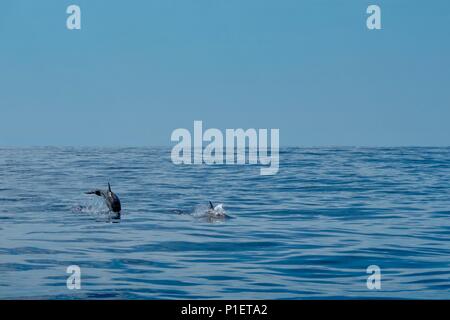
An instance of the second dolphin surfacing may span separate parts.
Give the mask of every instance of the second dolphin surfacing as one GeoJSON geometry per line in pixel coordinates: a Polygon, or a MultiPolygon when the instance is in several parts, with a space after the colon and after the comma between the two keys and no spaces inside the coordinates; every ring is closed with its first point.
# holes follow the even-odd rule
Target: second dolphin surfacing
{"type": "Polygon", "coordinates": [[[202,206],[198,206],[192,211],[174,210],[173,212],[180,215],[188,215],[202,221],[211,222],[209,223],[222,222],[232,218],[231,216],[227,215],[225,209],[223,208],[223,204],[219,204],[215,206],[213,204],[210,200],[208,207],[202,206]]]}
{"type": "Polygon", "coordinates": [[[206,214],[217,218],[224,217],[225,219],[226,215],[225,211],[223,208],[223,204],[219,204],[216,206],[213,205],[211,201],[209,201],[209,208],[206,214]]]}

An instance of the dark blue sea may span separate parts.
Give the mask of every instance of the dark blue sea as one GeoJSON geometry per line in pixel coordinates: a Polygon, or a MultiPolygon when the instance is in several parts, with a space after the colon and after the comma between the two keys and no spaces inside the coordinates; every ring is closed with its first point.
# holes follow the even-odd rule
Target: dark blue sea
{"type": "Polygon", "coordinates": [[[421,298],[450,299],[450,148],[285,148],[280,151],[280,172],[273,176],[260,176],[259,165],[173,165],[170,159],[170,148],[0,148],[0,299],[290,299],[421,298]],[[106,188],[108,181],[122,201],[122,213],[119,219],[110,216],[102,199],[83,193],[96,188],[106,188]],[[223,204],[229,219],[212,221],[201,216],[210,201],[223,204]],[[75,264],[81,268],[81,290],[68,290],[66,268],[75,264]],[[375,264],[381,268],[381,290],[368,290],[366,268],[375,264]]]}

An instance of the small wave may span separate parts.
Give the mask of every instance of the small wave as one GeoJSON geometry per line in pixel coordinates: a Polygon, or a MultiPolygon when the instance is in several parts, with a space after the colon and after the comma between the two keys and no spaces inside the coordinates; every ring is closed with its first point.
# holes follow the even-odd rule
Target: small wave
{"type": "Polygon", "coordinates": [[[106,206],[103,202],[96,200],[91,200],[94,202],[85,203],[80,205],[76,205],[71,208],[72,212],[80,214],[85,214],[94,217],[98,221],[102,221],[111,222],[111,220],[120,220],[121,214],[111,212],[106,206]]]}

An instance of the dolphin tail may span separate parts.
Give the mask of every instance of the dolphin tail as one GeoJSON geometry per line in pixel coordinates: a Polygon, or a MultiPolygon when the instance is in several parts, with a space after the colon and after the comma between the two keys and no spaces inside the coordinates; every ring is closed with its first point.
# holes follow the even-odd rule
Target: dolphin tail
{"type": "Polygon", "coordinates": [[[95,190],[93,191],[85,192],[85,194],[94,194],[98,196],[101,196],[101,191],[99,190],[95,190]]]}
{"type": "Polygon", "coordinates": [[[111,192],[112,192],[111,189],[109,181],[108,183],[108,191],[111,192]]]}
{"type": "Polygon", "coordinates": [[[209,201],[210,209],[214,210],[214,207],[211,201],[209,201]]]}

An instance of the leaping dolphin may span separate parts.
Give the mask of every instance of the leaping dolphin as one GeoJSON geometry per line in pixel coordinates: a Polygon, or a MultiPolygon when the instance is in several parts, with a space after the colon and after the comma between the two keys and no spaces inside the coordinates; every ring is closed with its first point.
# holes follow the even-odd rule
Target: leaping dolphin
{"type": "Polygon", "coordinates": [[[118,196],[111,190],[110,184],[108,181],[108,190],[95,190],[87,192],[85,193],[88,194],[95,194],[95,195],[103,197],[107,206],[108,206],[109,210],[115,213],[120,213],[121,211],[121,204],[118,196]]]}

